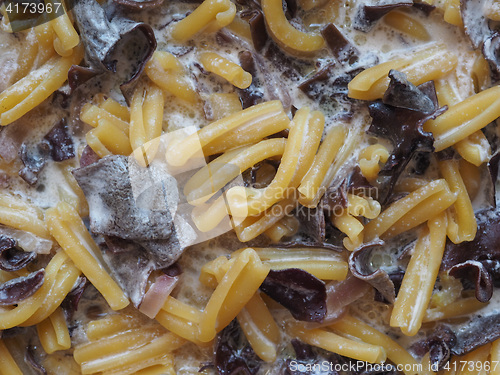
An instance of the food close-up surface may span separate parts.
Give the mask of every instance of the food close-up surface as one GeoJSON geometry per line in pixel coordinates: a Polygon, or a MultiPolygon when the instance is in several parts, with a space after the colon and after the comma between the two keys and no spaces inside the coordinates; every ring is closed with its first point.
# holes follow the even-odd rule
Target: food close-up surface
{"type": "Polygon", "coordinates": [[[245,375],[499,375],[500,371],[500,203],[496,189],[500,159],[500,1],[494,0],[203,0],[1,0],[0,5],[0,375],[151,375],[170,374],[245,375]]]}

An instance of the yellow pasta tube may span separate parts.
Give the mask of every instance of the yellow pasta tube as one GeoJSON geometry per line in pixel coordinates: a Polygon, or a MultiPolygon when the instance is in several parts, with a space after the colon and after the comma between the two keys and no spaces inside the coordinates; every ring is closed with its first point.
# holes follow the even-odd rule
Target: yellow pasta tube
{"type": "Polygon", "coordinates": [[[167,300],[155,318],[163,327],[183,338],[195,343],[200,344],[200,343],[197,339],[199,331],[198,325],[201,319],[202,313],[197,309],[170,296],[167,299],[167,300]]]}
{"type": "Polygon", "coordinates": [[[37,76],[37,70],[32,73],[3,92],[0,96],[0,125],[7,125],[18,119],[41,103],[46,99],[55,91],[61,87],[67,79],[67,72],[71,66],[79,64],[84,54],[83,47],[80,46],[75,48],[71,56],[60,58],[50,70],[49,73],[40,80],[37,76]],[[20,100],[22,101],[17,101],[6,107],[3,103],[6,98],[14,92],[13,96],[17,95],[18,86],[24,87],[27,84],[33,84],[37,87],[27,95],[20,100]]]}
{"type": "Polygon", "coordinates": [[[39,338],[43,348],[46,353],[51,354],[59,350],[65,350],[71,348],[71,341],[63,312],[61,308],[58,308],[50,317],[42,321],[36,326],[39,338]]]}
{"type": "MultiPolygon", "coordinates": [[[[209,143],[203,147],[203,152],[205,156],[208,156],[221,153],[238,147],[255,143],[260,141],[266,137],[280,132],[284,130],[289,126],[290,122],[288,118],[283,118],[277,121],[267,122],[264,124],[253,122],[246,124],[226,132],[223,137],[219,137],[209,143]]],[[[236,112],[232,112],[227,115],[235,113],[236,112]]]]}
{"type": "Polygon", "coordinates": [[[390,11],[384,18],[384,22],[391,27],[399,31],[417,39],[424,41],[428,41],[430,38],[429,34],[424,26],[419,22],[415,19],[403,12],[397,11],[390,11]]]}
{"type": "Polygon", "coordinates": [[[246,218],[241,222],[237,222],[233,221],[233,227],[238,238],[242,242],[246,242],[257,237],[259,235],[263,233],[281,220],[285,216],[289,214],[298,204],[292,199],[284,199],[273,206],[268,210],[256,216],[251,216],[246,218]]]}
{"type": "Polygon", "coordinates": [[[265,231],[265,234],[270,238],[272,242],[276,243],[280,241],[284,237],[292,236],[297,233],[300,226],[298,219],[292,216],[284,216],[281,220],[265,231]]]}
{"type": "Polygon", "coordinates": [[[2,224],[14,228],[30,232],[38,236],[49,240],[51,237],[44,222],[31,212],[27,212],[25,208],[19,209],[20,208],[15,208],[9,205],[3,205],[0,201],[0,224],[2,224]]]}
{"type": "Polygon", "coordinates": [[[447,182],[452,192],[457,195],[457,199],[452,207],[449,208],[447,235],[453,243],[459,243],[465,241],[471,241],[475,238],[477,229],[477,223],[471,201],[462,177],[459,170],[459,160],[445,160],[438,163],[441,174],[447,182]]]}
{"type": "Polygon", "coordinates": [[[144,91],[142,88],[136,89],[131,102],[130,123],[129,133],[130,143],[136,159],[143,167],[149,165],[154,158],[158,149],[162,130],[164,106],[163,93],[156,85],[148,85],[144,91]]]}
{"type": "Polygon", "coordinates": [[[325,120],[323,114],[318,111],[311,111],[306,106],[297,111],[292,122],[290,133],[286,143],[281,163],[273,180],[267,187],[262,189],[239,187],[230,188],[226,195],[231,215],[239,218],[248,216],[257,215],[269,208],[275,203],[288,196],[299,184],[302,178],[309,169],[314,159],[322,134],[325,120]]]}
{"type": "Polygon", "coordinates": [[[60,49],[62,52],[70,51],[77,46],[80,40],[79,36],[74,27],[65,9],[63,14],[50,21],[51,26],[54,30],[56,35],[57,35],[57,39],[54,41],[56,50],[60,49]]]}
{"type": "Polygon", "coordinates": [[[346,211],[339,215],[334,213],[331,219],[335,227],[348,236],[343,239],[343,244],[346,249],[353,251],[362,244],[364,235],[363,233],[364,227],[362,223],[358,219],[354,217],[346,211]]]}
{"type": "Polygon", "coordinates": [[[111,98],[106,98],[103,102],[99,104],[99,108],[122,120],[127,124],[130,120],[130,113],[129,108],[119,103],[111,98]]]}
{"type": "Polygon", "coordinates": [[[100,120],[105,120],[111,123],[116,127],[122,131],[124,131],[128,137],[129,119],[128,109],[127,111],[127,119],[122,118],[125,115],[121,109],[119,114],[112,112],[114,111],[116,112],[116,107],[112,110],[108,110],[111,104],[107,104],[106,105],[107,101],[99,106],[87,103],[82,107],[80,114],[80,118],[81,120],[94,128],[98,126],[100,120]]]}
{"type": "Polygon", "coordinates": [[[289,53],[296,54],[309,54],[319,50],[324,47],[324,41],[321,35],[314,33],[308,33],[300,31],[292,26],[287,19],[284,13],[282,2],[279,0],[263,0],[261,4],[265,19],[267,29],[273,40],[289,53]]]}
{"type": "Polygon", "coordinates": [[[156,85],[177,97],[194,104],[198,101],[198,96],[194,89],[187,83],[183,76],[184,74],[184,69],[182,65],[175,56],[167,52],[161,51],[155,51],[150,61],[146,64],[145,71],[147,75],[156,85]]]}
{"type": "Polygon", "coordinates": [[[240,66],[221,56],[213,52],[205,52],[200,55],[200,61],[205,69],[223,78],[238,88],[243,89],[248,88],[252,82],[252,78],[251,74],[242,69],[240,66]]]}
{"type": "Polygon", "coordinates": [[[384,362],[387,356],[383,347],[379,345],[375,345],[364,342],[356,341],[346,338],[324,329],[313,329],[309,330],[305,329],[298,324],[292,324],[289,326],[291,333],[306,343],[335,353],[355,359],[372,363],[380,363],[384,362]]]}
{"type": "Polygon", "coordinates": [[[412,192],[407,196],[393,203],[376,218],[369,222],[365,227],[364,233],[366,243],[378,237],[385,238],[396,235],[405,231],[411,229],[428,220],[434,215],[438,214],[446,209],[455,202],[456,198],[455,194],[451,192],[445,180],[441,179],[430,182],[426,185],[412,192]],[[430,213],[428,207],[434,207],[430,213]]]}
{"type": "Polygon", "coordinates": [[[255,293],[269,272],[269,266],[263,265],[254,249],[248,248],[241,253],[235,260],[224,275],[209,300],[202,314],[200,326],[199,340],[203,342],[211,341],[215,336],[216,332],[222,329],[230,323],[238,314],[255,293]]]}
{"type": "Polygon", "coordinates": [[[97,358],[93,361],[83,362],[81,365],[82,374],[84,375],[107,371],[132,365],[136,363],[146,362],[158,356],[160,356],[177,349],[184,344],[184,340],[173,334],[167,333],[134,350],[126,351],[102,358],[97,358]]]}
{"type": "Polygon", "coordinates": [[[299,196],[299,202],[304,205],[315,198],[323,184],[329,168],[337,155],[346,137],[346,131],[344,127],[340,126],[336,126],[329,131],[323,142],[322,142],[311,166],[307,173],[302,180],[298,188],[299,196]]]}
{"type": "Polygon", "coordinates": [[[400,365],[406,375],[413,375],[417,373],[418,363],[407,350],[406,350],[388,336],[356,318],[346,315],[328,327],[345,335],[353,336],[369,344],[382,346],[385,350],[387,354],[387,358],[397,365],[400,365]]]}
{"type": "Polygon", "coordinates": [[[369,100],[375,100],[381,98],[386,90],[390,80],[387,75],[391,69],[399,70],[406,74],[408,80],[416,85],[442,77],[455,68],[457,61],[457,57],[446,49],[444,45],[440,44],[436,44],[428,48],[419,51],[408,57],[400,58],[383,63],[363,71],[348,83],[349,97],[356,99],[369,100]]]}
{"type": "Polygon", "coordinates": [[[256,354],[263,360],[267,362],[275,362],[277,355],[277,346],[280,340],[280,334],[279,329],[274,319],[266,305],[260,296],[258,291],[247,303],[237,316],[238,321],[242,330],[256,354]]]}
{"type": "Polygon", "coordinates": [[[77,346],[74,351],[74,358],[76,362],[80,364],[91,361],[118,353],[126,351],[131,348],[142,346],[160,336],[161,332],[158,328],[154,329],[141,327],[120,332],[117,334],[112,336],[104,337],[96,341],[92,341],[86,344],[77,346]]]}
{"type": "Polygon", "coordinates": [[[440,151],[459,142],[482,128],[500,116],[500,99],[498,99],[500,92],[500,86],[495,86],[470,97],[459,103],[450,107],[445,113],[433,120],[427,121],[424,125],[424,130],[432,133],[435,139],[434,146],[436,151],[440,151]]]}
{"type": "Polygon", "coordinates": [[[99,260],[102,256],[98,247],[90,235],[74,208],[63,202],[60,202],[57,207],[49,209],[46,214],[48,226],[51,233],[64,250],[68,255],[82,271],[89,280],[101,293],[111,307],[115,310],[122,309],[128,305],[129,301],[122,290],[106,271],[99,260]]]}
{"type": "Polygon", "coordinates": [[[264,264],[269,265],[271,269],[276,270],[291,268],[300,268],[323,280],[345,280],[348,270],[348,264],[338,255],[331,251],[318,248],[308,249],[310,248],[293,248],[289,249],[271,248],[256,248],[255,250],[264,264]]]}
{"type": "Polygon", "coordinates": [[[484,163],[488,161],[491,156],[491,148],[489,143],[482,131],[478,130],[466,138],[458,142],[454,146],[455,150],[466,160],[474,165],[479,166],[484,163]]]}
{"type": "Polygon", "coordinates": [[[389,155],[387,148],[380,144],[376,144],[367,147],[360,152],[358,162],[361,172],[366,179],[370,181],[375,181],[380,171],[380,167],[379,163],[384,163],[388,161],[389,155]]]}
{"type": "Polygon", "coordinates": [[[38,65],[42,65],[46,63],[55,53],[53,42],[55,35],[53,28],[51,27],[50,23],[45,23],[34,27],[35,32],[37,36],[38,50],[37,61],[38,65]]]}
{"type": "Polygon", "coordinates": [[[43,302],[36,312],[22,323],[21,326],[29,326],[34,325],[50,317],[60,305],[64,299],[73,288],[78,278],[81,273],[69,259],[65,264],[62,265],[55,276],[55,279],[49,293],[45,298],[43,302]]]}
{"type": "Polygon", "coordinates": [[[270,139],[264,140],[255,145],[246,147],[228,152],[206,165],[188,180],[184,188],[184,194],[191,205],[198,205],[205,202],[228,183],[243,172],[258,163],[269,158],[283,155],[286,147],[286,139],[270,139]]]}
{"type": "Polygon", "coordinates": [[[214,32],[230,24],[234,19],[236,12],[236,6],[229,0],[206,0],[201,4],[190,14],[185,18],[174,25],[171,34],[173,39],[179,42],[184,42],[190,39],[196,34],[207,28],[209,29],[205,31],[214,32]]]}
{"type": "Polygon", "coordinates": [[[350,215],[355,216],[362,216],[369,219],[374,219],[379,215],[381,210],[381,206],[379,202],[370,197],[364,197],[353,194],[348,194],[348,204],[347,211],[350,215]]]}
{"type": "Polygon", "coordinates": [[[4,342],[0,338],[0,375],[23,375],[23,373],[20,369],[10,353],[7,348],[4,342]]]}
{"type": "Polygon", "coordinates": [[[446,0],[446,6],[444,14],[444,20],[449,23],[456,26],[463,26],[462,18],[460,12],[460,0],[446,0]]]}
{"type": "Polygon", "coordinates": [[[110,336],[114,334],[119,332],[128,330],[133,327],[134,321],[132,317],[122,314],[112,314],[100,319],[89,322],[86,328],[86,335],[89,340],[94,341],[99,339],[103,337],[110,336]]]}
{"type": "Polygon", "coordinates": [[[105,119],[99,119],[97,127],[89,131],[86,135],[87,144],[101,157],[106,156],[108,152],[115,154],[128,155],[132,153],[129,137],[124,131],[118,128],[111,122],[105,119]],[[100,144],[104,147],[105,151],[101,149],[100,144]],[[96,144],[98,145],[94,150],[93,146],[96,144]],[[95,143],[94,139],[99,140],[95,143]],[[106,155],[100,155],[104,152],[106,155]]]}
{"type": "Polygon", "coordinates": [[[484,303],[480,302],[474,297],[467,298],[461,298],[444,306],[432,308],[427,309],[423,319],[423,323],[437,321],[462,316],[469,315],[479,310],[488,305],[488,303],[484,303]]]}
{"type": "Polygon", "coordinates": [[[269,124],[279,122],[288,124],[289,120],[284,111],[281,102],[277,101],[271,101],[253,106],[212,123],[206,126],[196,133],[189,136],[185,139],[171,145],[166,152],[166,161],[173,166],[182,166],[203,147],[218,138],[223,136],[230,131],[241,126],[253,124],[258,124],[265,127],[269,124]]]}
{"type": "Polygon", "coordinates": [[[444,251],[446,239],[446,219],[444,214],[440,214],[428,222],[428,229],[424,229],[421,233],[418,239],[403,279],[402,285],[395,302],[390,321],[391,327],[400,327],[402,332],[406,335],[411,336],[415,335],[420,328],[428,305],[430,300],[441,262],[444,251]],[[423,273],[421,270],[427,270],[423,273]]]}

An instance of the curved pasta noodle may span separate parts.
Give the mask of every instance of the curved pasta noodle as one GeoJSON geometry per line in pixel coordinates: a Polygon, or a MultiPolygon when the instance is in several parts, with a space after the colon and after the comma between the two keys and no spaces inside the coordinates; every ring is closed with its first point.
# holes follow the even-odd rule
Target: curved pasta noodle
{"type": "Polygon", "coordinates": [[[135,319],[126,317],[129,326],[115,332],[108,332],[92,339],[88,343],[77,346],[74,352],[74,358],[81,367],[82,374],[95,374],[122,375],[135,374],[139,371],[162,366],[172,369],[173,364],[170,352],[182,346],[186,341],[171,333],[165,333],[162,327],[155,325],[145,326],[135,319]]]}
{"type": "Polygon", "coordinates": [[[362,150],[359,155],[358,162],[361,172],[366,179],[370,181],[375,181],[380,171],[380,167],[379,163],[384,163],[388,161],[389,155],[387,148],[380,144],[376,144],[367,147],[362,150]]]}
{"type": "Polygon", "coordinates": [[[0,94],[0,125],[7,125],[18,119],[40,104],[46,99],[55,91],[61,87],[67,79],[67,72],[71,66],[79,64],[83,57],[84,53],[82,45],[74,49],[72,54],[67,57],[62,57],[54,61],[50,61],[39,70],[35,70],[0,94]]]}
{"type": "Polygon", "coordinates": [[[463,27],[462,16],[461,18],[460,9],[460,0],[446,0],[445,10],[444,13],[444,17],[443,17],[445,21],[453,25],[463,27]]]}
{"type": "Polygon", "coordinates": [[[144,167],[150,164],[156,155],[159,145],[162,131],[164,104],[163,93],[156,85],[148,85],[144,91],[141,87],[134,92],[131,104],[129,134],[130,142],[133,153],[137,161],[144,167]]]}
{"type": "Polygon", "coordinates": [[[263,265],[254,249],[248,248],[243,251],[232,263],[219,281],[217,286],[210,298],[203,312],[199,327],[200,327],[199,340],[203,342],[211,341],[215,336],[215,334],[229,324],[238,314],[245,305],[253,296],[269,272],[269,266],[263,265]]]}
{"type": "Polygon", "coordinates": [[[379,202],[370,197],[364,197],[352,194],[348,194],[348,204],[347,211],[350,215],[355,216],[362,216],[368,219],[374,219],[379,215],[381,210],[381,206],[379,202]]]}
{"type": "Polygon", "coordinates": [[[342,126],[336,126],[331,129],[321,144],[312,164],[308,171],[302,180],[298,188],[299,196],[299,203],[312,208],[311,202],[313,202],[316,196],[325,192],[320,192],[321,188],[326,185],[324,182],[330,167],[334,161],[342,146],[346,137],[346,129],[342,126]]]}
{"type": "Polygon", "coordinates": [[[475,238],[477,229],[477,223],[471,201],[459,169],[459,164],[458,160],[445,160],[438,163],[440,171],[447,182],[451,191],[457,195],[457,199],[453,205],[448,210],[448,218],[447,235],[453,243],[459,243],[465,241],[471,241],[475,238]]]}
{"type": "MultiPolygon", "coordinates": [[[[54,41],[54,47],[58,54],[62,56],[69,56],[74,48],[79,44],[80,38],[73,25],[69,17],[66,9],[64,9],[64,13],[49,22],[55,33],[57,37],[54,41]]],[[[60,3],[60,6],[65,7],[64,3],[60,3]]]]}
{"type": "Polygon", "coordinates": [[[145,71],[148,77],[158,86],[177,97],[193,104],[198,101],[198,96],[194,89],[183,79],[184,72],[184,68],[175,56],[167,52],[161,51],[155,51],[150,61],[146,64],[145,71]]]}
{"type": "Polygon", "coordinates": [[[296,201],[293,199],[284,199],[273,206],[268,210],[256,216],[250,216],[246,218],[241,222],[237,223],[233,222],[233,227],[238,239],[242,242],[246,242],[257,237],[259,235],[263,233],[277,223],[284,217],[290,213],[296,206],[296,201]]]}
{"type": "Polygon", "coordinates": [[[419,22],[415,19],[411,17],[407,14],[403,12],[397,11],[392,11],[384,16],[384,22],[391,27],[401,32],[406,34],[419,40],[426,41],[430,40],[430,36],[425,27],[419,22]]]}
{"type": "Polygon", "coordinates": [[[277,355],[277,348],[280,338],[280,333],[277,325],[267,306],[260,296],[259,292],[256,292],[252,298],[247,303],[237,316],[238,321],[242,330],[255,353],[263,360],[267,362],[275,362],[277,355]]]}
{"type": "Polygon", "coordinates": [[[440,214],[428,222],[428,229],[424,229],[419,236],[409,263],[399,292],[396,299],[390,321],[391,327],[399,327],[405,335],[412,336],[416,334],[420,328],[435,284],[444,251],[446,240],[446,218],[444,214],[440,214]],[[427,272],[421,272],[424,268],[427,272]]]}
{"type": "Polygon", "coordinates": [[[344,247],[350,251],[353,251],[359,246],[363,243],[364,233],[363,234],[364,227],[362,223],[358,219],[354,217],[346,211],[338,215],[334,213],[331,219],[334,226],[338,228],[341,232],[347,235],[343,240],[344,247]]]}
{"type": "Polygon", "coordinates": [[[500,86],[495,86],[470,97],[459,103],[452,106],[443,114],[439,116],[434,120],[427,121],[424,125],[424,130],[432,133],[435,139],[434,146],[436,151],[440,151],[459,142],[482,128],[500,116],[500,100],[498,96],[500,92],[500,86]]]}
{"type": "Polygon", "coordinates": [[[306,33],[298,30],[289,23],[284,13],[282,2],[278,0],[263,0],[261,4],[265,19],[268,31],[276,43],[277,43],[288,52],[294,54],[308,54],[320,50],[324,45],[324,41],[321,35],[314,33],[306,33]]]}
{"type": "Polygon", "coordinates": [[[32,233],[45,239],[50,239],[51,237],[46,225],[43,221],[43,217],[36,207],[29,204],[23,201],[22,200],[6,194],[0,194],[0,224],[32,233]]]}
{"type": "Polygon", "coordinates": [[[183,42],[189,40],[196,34],[204,30],[208,32],[214,32],[230,24],[234,19],[236,12],[236,6],[229,0],[204,0],[202,4],[197,7],[194,11],[185,18],[174,25],[171,34],[176,41],[183,42]]]}
{"type": "Polygon", "coordinates": [[[23,375],[23,373],[14,360],[12,356],[8,350],[3,340],[0,338],[0,375],[23,375]]]}
{"type": "Polygon", "coordinates": [[[300,226],[300,222],[295,217],[291,216],[285,216],[278,222],[265,231],[266,236],[270,238],[272,242],[278,243],[283,237],[289,237],[294,235],[297,233],[300,226]]]}
{"type": "Polygon", "coordinates": [[[193,307],[174,298],[169,296],[167,300],[155,318],[161,325],[170,331],[185,339],[198,344],[201,344],[197,338],[199,333],[199,325],[201,318],[202,312],[193,307]]]}
{"type": "MultiPolygon", "coordinates": [[[[79,275],[78,271],[74,272],[74,278],[68,276],[64,270],[63,266],[69,258],[60,250],[51,260],[45,269],[45,277],[43,285],[30,297],[22,301],[16,306],[10,309],[5,309],[0,312],[0,330],[7,329],[17,326],[23,325],[33,325],[45,319],[57,308],[64,297],[56,304],[51,302],[55,302],[54,298],[48,301],[47,296],[52,293],[57,280],[58,275],[62,269],[60,279],[67,279],[68,282],[73,282],[70,287],[69,291],[79,275]],[[49,309],[44,308],[45,314],[39,314],[36,320],[31,318],[40,310],[43,305],[53,307],[49,309]],[[27,322],[32,324],[25,324],[27,322]]],[[[77,269],[72,265],[68,265],[66,269],[71,271],[77,269]]]]}
{"type": "Polygon", "coordinates": [[[71,348],[71,341],[63,310],[59,306],[56,311],[47,318],[38,324],[36,328],[37,328],[38,335],[43,348],[46,353],[51,354],[59,350],[65,350],[71,348]]]}
{"type": "Polygon", "coordinates": [[[50,232],[75,264],[101,293],[111,307],[115,310],[122,309],[128,305],[129,301],[122,290],[106,271],[99,260],[102,256],[99,248],[93,240],[75,209],[64,202],[60,202],[57,206],[46,211],[46,218],[50,232]]]}
{"type": "Polygon", "coordinates": [[[226,195],[231,216],[242,217],[257,215],[269,208],[275,203],[291,194],[293,189],[298,186],[302,178],[309,169],[313,161],[319,145],[324,125],[324,117],[322,113],[317,111],[311,111],[306,107],[298,110],[295,115],[280,165],[273,180],[267,187],[262,189],[239,187],[234,187],[228,190],[226,195]]]}
{"type": "Polygon", "coordinates": [[[240,127],[259,124],[260,127],[265,127],[269,124],[276,123],[280,123],[288,125],[289,120],[284,111],[280,101],[270,101],[253,106],[212,123],[206,126],[196,133],[189,136],[185,139],[178,142],[170,146],[167,150],[166,155],[166,159],[168,163],[174,166],[182,166],[194,155],[211,142],[225,135],[232,130],[240,127]]]}
{"type": "MultiPolygon", "coordinates": [[[[288,249],[274,248],[255,248],[256,252],[263,263],[269,265],[272,270],[278,270],[290,268],[299,268],[323,280],[345,280],[348,270],[348,264],[339,255],[329,250],[325,250],[320,248],[292,248],[288,249]]],[[[237,254],[238,252],[232,253],[237,254]]]]}
{"type": "Polygon", "coordinates": [[[466,160],[474,165],[479,166],[489,160],[491,156],[491,148],[489,143],[486,137],[482,131],[478,130],[470,135],[466,138],[458,142],[454,146],[455,150],[466,160]]]}
{"type": "Polygon", "coordinates": [[[343,334],[356,337],[366,343],[374,345],[379,345],[383,347],[387,354],[387,358],[397,365],[400,365],[406,375],[413,375],[417,373],[418,363],[416,359],[412,357],[412,355],[388,336],[356,318],[346,315],[328,327],[343,334]]]}
{"type": "Polygon", "coordinates": [[[291,333],[306,343],[335,353],[355,359],[372,363],[380,363],[385,361],[386,357],[386,352],[382,346],[351,340],[353,339],[346,338],[324,329],[315,329],[307,330],[299,324],[290,324],[290,329],[291,333]]]}
{"type": "Polygon", "coordinates": [[[226,153],[206,165],[189,179],[184,188],[184,194],[190,204],[195,205],[203,203],[236,177],[246,170],[258,163],[268,158],[283,155],[286,147],[286,139],[271,139],[264,140],[255,145],[234,150],[226,153]]]}
{"type": "Polygon", "coordinates": [[[200,61],[205,69],[225,79],[239,89],[244,89],[249,87],[252,81],[252,77],[250,73],[247,72],[240,66],[221,56],[213,52],[205,52],[200,55],[200,61]]]}
{"type": "Polygon", "coordinates": [[[424,316],[422,321],[423,323],[449,319],[457,317],[471,314],[483,308],[489,304],[480,302],[474,297],[469,297],[467,298],[461,298],[444,306],[441,306],[427,309],[424,316]]]}
{"type": "Polygon", "coordinates": [[[388,86],[389,82],[388,74],[391,69],[399,70],[404,73],[409,81],[416,85],[442,77],[454,69],[457,63],[457,57],[452,53],[448,51],[444,45],[436,44],[428,48],[419,51],[408,57],[400,58],[383,63],[367,69],[360,73],[348,83],[349,97],[356,99],[369,100],[381,99],[388,86]]]}
{"type": "Polygon", "coordinates": [[[378,237],[383,238],[388,238],[413,228],[445,210],[455,202],[457,198],[456,194],[452,193],[445,180],[439,179],[430,182],[426,185],[412,192],[407,196],[394,202],[377,217],[367,224],[364,231],[365,241],[368,242],[378,237]],[[433,211],[429,212],[428,207],[433,207],[433,211]]]}

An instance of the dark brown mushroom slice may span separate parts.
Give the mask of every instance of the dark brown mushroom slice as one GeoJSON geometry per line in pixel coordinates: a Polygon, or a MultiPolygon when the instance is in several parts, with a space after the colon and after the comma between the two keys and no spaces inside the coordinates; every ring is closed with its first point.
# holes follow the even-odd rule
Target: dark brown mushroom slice
{"type": "Polygon", "coordinates": [[[54,126],[44,137],[49,143],[51,147],[51,156],[54,161],[58,162],[71,159],[75,157],[75,154],[73,140],[68,128],[67,120],[64,118],[57,122],[54,126]]]}
{"type": "Polygon", "coordinates": [[[367,32],[373,28],[378,20],[379,20],[388,13],[393,10],[401,8],[407,8],[413,6],[413,1],[392,1],[380,1],[373,5],[360,5],[356,14],[354,22],[354,28],[363,32],[367,32]]]}
{"type": "Polygon", "coordinates": [[[37,256],[37,254],[33,252],[28,252],[24,251],[18,247],[16,242],[14,239],[0,234],[0,269],[10,272],[19,270],[25,267],[34,260],[37,256]]]}
{"type": "Polygon", "coordinates": [[[17,304],[31,296],[40,289],[44,282],[45,271],[42,269],[26,276],[15,278],[0,285],[0,306],[8,306],[17,304]]]}
{"type": "Polygon", "coordinates": [[[271,270],[266,278],[260,287],[263,292],[289,310],[295,319],[310,322],[322,322],[326,315],[326,292],[325,283],[309,273],[303,270],[295,268],[280,270],[271,270]]]}

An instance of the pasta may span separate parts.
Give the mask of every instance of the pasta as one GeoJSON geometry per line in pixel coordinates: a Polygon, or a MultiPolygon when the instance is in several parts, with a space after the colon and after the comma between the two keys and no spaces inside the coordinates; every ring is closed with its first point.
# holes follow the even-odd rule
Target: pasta
{"type": "Polygon", "coordinates": [[[298,54],[305,53],[310,53],[318,50],[323,47],[324,41],[321,35],[303,32],[296,29],[289,23],[283,11],[282,5],[279,1],[273,0],[265,0],[262,4],[262,8],[268,29],[271,35],[276,42],[285,48],[289,52],[298,54]]]}
{"type": "Polygon", "coordinates": [[[251,74],[244,71],[241,67],[234,63],[215,53],[205,52],[200,56],[200,60],[205,69],[218,75],[227,80],[235,86],[241,89],[244,89],[250,86],[252,79],[251,74]]]}

